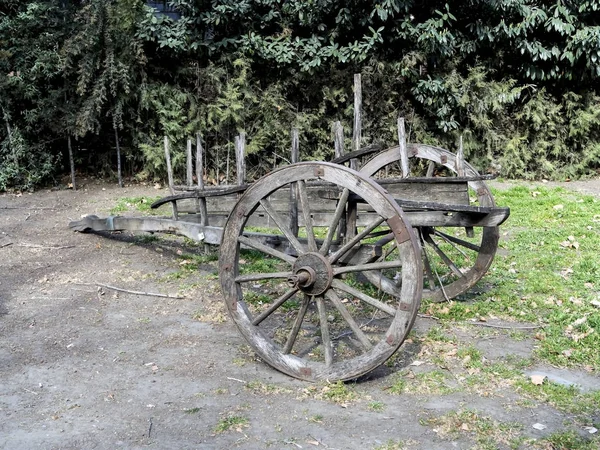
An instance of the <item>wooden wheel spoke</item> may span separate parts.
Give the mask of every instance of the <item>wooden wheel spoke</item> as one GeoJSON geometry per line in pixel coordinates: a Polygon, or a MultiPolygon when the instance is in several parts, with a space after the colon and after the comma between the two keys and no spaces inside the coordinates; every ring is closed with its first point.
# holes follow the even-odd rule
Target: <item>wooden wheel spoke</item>
{"type": "Polygon", "coordinates": [[[379,217],[370,224],[362,231],[351,239],[345,244],[336,252],[330,257],[330,261],[333,265],[340,258],[349,251],[353,248],[366,236],[373,230],[379,226],[385,219],[383,217],[379,217]]]}
{"type": "Polygon", "coordinates": [[[292,264],[296,261],[296,258],[290,255],[284,253],[266,245],[256,240],[242,235],[238,237],[238,242],[247,246],[253,248],[262,252],[266,254],[292,264]]]}
{"type": "Polygon", "coordinates": [[[325,293],[326,297],[330,300],[341,315],[348,324],[350,328],[354,333],[360,342],[364,350],[367,351],[371,349],[372,345],[368,338],[365,334],[360,328],[348,310],[344,305],[339,297],[335,292],[336,291],[330,289],[325,293]]]}
{"type": "Polygon", "coordinates": [[[402,266],[402,262],[398,259],[393,261],[383,261],[356,265],[335,267],[333,270],[334,277],[343,273],[358,272],[380,270],[398,268],[402,266]]]}
{"type": "Polygon", "coordinates": [[[380,301],[364,293],[359,290],[348,285],[341,280],[335,278],[332,282],[332,287],[347,293],[359,299],[392,316],[396,315],[396,310],[395,308],[380,301]]]}
{"type": "Polygon", "coordinates": [[[318,251],[317,244],[315,238],[312,222],[311,212],[308,199],[305,182],[303,181],[298,181],[297,185],[302,209],[303,213],[309,251],[314,252],[318,251]]]}
{"type": "Polygon", "coordinates": [[[263,312],[253,319],[252,324],[256,326],[258,325],[268,317],[275,311],[284,303],[292,297],[298,292],[298,288],[292,288],[286,292],[281,296],[271,305],[263,312]]]}
{"type": "Polygon", "coordinates": [[[254,273],[238,275],[235,279],[235,282],[241,283],[242,282],[259,281],[269,279],[275,279],[286,278],[290,277],[293,273],[285,271],[287,272],[258,273],[254,273]]]}
{"type": "Polygon", "coordinates": [[[323,255],[327,255],[329,251],[331,245],[336,231],[340,222],[345,211],[348,200],[351,191],[347,188],[345,188],[342,193],[339,200],[330,225],[325,239],[319,251],[323,255]]]}
{"type": "Polygon", "coordinates": [[[453,236],[449,235],[438,230],[434,230],[436,235],[441,237],[447,241],[457,244],[474,251],[478,253],[481,249],[481,247],[472,243],[453,236]]]}
{"type": "Polygon", "coordinates": [[[460,278],[462,278],[464,275],[460,270],[450,259],[439,247],[433,240],[430,235],[424,235],[425,242],[429,244],[435,251],[445,264],[451,269],[454,274],[460,278]]]}
{"type": "Polygon", "coordinates": [[[322,343],[324,348],[325,364],[327,367],[331,367],[333,363],[333,347],[332,342],[330,336],[326,310],[324,301],[322,296],[316,298],[317,307],[319,314],[319,318],[321,334],[322,343]]]}
{"type": "Polygon", "coordinates": [[[283,351],[284,354],[289,354],[291,351],[294,345],[299,331],[307,311],[310,302],[310,298],[306,294],[303,298],[301,306],[297,316],[291,329],[285,344],[283,351]]]}
{"type": "Polygon", "coordinates": [[[429,287],[432,291],[436,289],[436,284],[435,279],[433,275],[432,268],[426,251],[424,250],[422,253],[422,257],[424,265],[426,275],[429,283],[429,287]]]}
{"type": "Polygon", "coordinates": [[[264,208],[267,213],[275,222],[279,228],[283,233],[290,243],[299,254],[306,252],[304,247],[297,238],[281,216],[275,209],[267,198],[260,199],[260,205],[264,208]]]}

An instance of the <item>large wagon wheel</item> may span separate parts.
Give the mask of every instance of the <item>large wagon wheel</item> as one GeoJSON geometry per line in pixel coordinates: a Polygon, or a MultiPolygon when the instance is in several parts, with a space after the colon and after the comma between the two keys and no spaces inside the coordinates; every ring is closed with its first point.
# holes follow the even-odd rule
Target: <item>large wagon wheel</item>
{"type": "MultiPolygon", "coordinates": [[[[438,302],[451,299],[468,290],[482,278],[490,266],[497,250],[499,237],[499,228],[495,226],[471,229],[459,228],[440,229],[433,227],[417,227],[423,250],[423,265],[426,273],[425,280],[427,287],[423,291],[423,298],[438,302]]],[[[474,178],[480,175],[468,162],[458,161],[456,155],[444,149],[422,144],[407,144],[407,151],[411,166],[411,176],[457,176],[459,171],[461,176],[474,178]]],[[[385,176],[391,172],[400,173],[400,147],[394,147],[378,154],[361,167],[361,171],[376,180],[385,176]]],[[[483,180],[473,180],[468,182],[469,196],[477,206],[492,207],[496,204],[490,191],[483,180]]],[[[397,283],[368,272],[367,276],[374,284],[391,293],[395,292],[397,283]]]]}
{"type": "Polygon", "coordinates": [[[274,171],[251,186],[234,207],[225,226],[219,260],[221,285],[228,310],[239,329],[258,355],[278,370],[304,380],[347,380],[363,375],[386,361],[401,345],[413,324],[420,304],[422,285],[422,269],[418,239],[395,200],[373,181],[356,171],[330,163],[299,163],[274,171]],[[357,275],[366,270],[377,271],[394,267],[403,282],[395,297],[375,290],[370,283],[361,284],[357,275]],[[349,199],[357,200],[362,206],[364,224],[357,223],[358,234],[344,243],[335,241],[336,231],[345,216],[349,199]],[[372,245],[374,231],[382,226],[392,230],[399,258],[391,263],[377,262],[377,247],[372,245]],[[300,237],[296,237],[289,224],[285,200],[290,198],[290,188],[297,191],[300,228],[300,237]],[[316,179],[322,183],[318,189],[313,186],[316,179]],[[264,223],[272,227],[265,232],[264,223]],[[264,224],[259,229],[252,224],[264,224]]]}

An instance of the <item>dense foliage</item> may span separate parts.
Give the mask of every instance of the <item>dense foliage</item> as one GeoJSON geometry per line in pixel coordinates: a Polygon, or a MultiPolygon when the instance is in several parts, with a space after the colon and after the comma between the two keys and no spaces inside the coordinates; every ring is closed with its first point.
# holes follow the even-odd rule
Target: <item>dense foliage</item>
{"type": "Polygon", "coordinates": [[[143,0],[0,0],[0,189],[29,189],[66,171],[68,136],[75,138],[75,168],[110,176],[116,168],[115,146],[119,142],[126,173],[141,178],[163,177],[162,136],[170,136],[176,150],[173,163],[180,166],[185,141],[200,131],[211,161],[210,176],[226,173],[234,135],[243,130],[247,135],[251,167],[258,173],[287,159],[291,126],[300,128],[302,159],[329,159],[333,152],[331,125],[340,119],[349,138],[352,121],[352,74],[362,73],[364,110],[363,140],[394,142],[396,116],[405,116],[412,140],[454,148],[459,134],[463,134],[467,158],[482,169],[513,177],[565,178],[592,175],[600,168],[600,0],[463,0],[459,2],[399,0],[356,1],[322,0],[173,0],[163,5],[168,11],[162,14],[143,0]]]}

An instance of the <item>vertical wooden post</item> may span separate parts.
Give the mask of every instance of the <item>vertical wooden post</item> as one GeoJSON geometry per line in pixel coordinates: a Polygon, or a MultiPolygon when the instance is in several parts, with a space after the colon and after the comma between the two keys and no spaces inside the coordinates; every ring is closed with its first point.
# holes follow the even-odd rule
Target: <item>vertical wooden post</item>
{"type": "Polygon", "coordinates": [[[114,125],[115,140],[117,156],[117,160],[118,178],[119,187],[123,187],[122,173],[121,166],[121,161],[120,148],[118,132],[117,127],[118,126],[114,125]]]}
{"type": "Polygon", "coordinates": [[[343,127],[340,121],[336,121],[334,125],[335,152],[335,158],[343,156],[344,152],[344,134],[343,127]]]}
{"type": "Polygon", "coordinates": [[[203,149],[201,141],[201,137],[199,133],[196,136],[196,169],[197,185],[200,190],[204,189],[203,171],[204,173],[203,162],[203,149]]]}
{"type": "Polygon", "coordinates": [[[241,132],[239,136],[236,136],[235,141],[236,161],[237,183],[239,185],[244,185],[246,176],[245,153],[245,133],[241,132]]]}
{"type": "Polygon", "coordinates": [[[461,134],[459,138],[459,143],[458,150],[456,158],[456,171],[458,176],[461,177],[465,176],[465,172],[463,144],[463,138],[461,134]]]}
{"type": "MultiPolygon", "coordinates": [[[[204,190],[203,170],[203,150],[201,142],[201,137],[199,133],[196,136],[196,168],[197,186],[200,191],[204,190]]],[[[208,221],[206,201],[206,197],[198,197],[196,204],[196,209],[200,216],[200,224],[204,226],[208,225],[208,221]]]]}
{"type": "Polygon", "coordinates": [[[186,183],[188,187],[192,187],[193,183],[193,170],[192,147],[192,142],[189,138],[187,142],[186,153],[186,183]]]}
{"type": "Polygon", "coordinates": [[[402,173],[402,177],[406,178],[410,175],[409,162],[408,158],[406,137],[405,128],[404,118],[398,117],[397,125],[398,129],[398,138],[399,144],[400,158],[402,173]]]}
{"type": "MultiPolygon", "coordinates": [[[[361,144],[362,130],[361,131],[362,123],[362,95],[361,74],[354,74],[354,120],[352,144],[352,151],[358,150],[361,144]]],[[[352,159],[349,166],[354,169],[358,169],[357,159],[352,159]]]]}
{"type": "MultiPolygon", "coordinates": [[[[167,170],[169,189],[172,195],[174,195],[174,188],[173,175],[171,163],[169,144],[169,140],[166,135],[164,138],[164,146],[167,170]]],[[[176,202],[171,202],[173,215],[173,220],[178,220],[178,213],[177,209],[176,202]]]]}
{"type": "Polygon", "coordinates": [[[68,151],[70,166],[72,185],[73,192],[74,191],[76,191],[76,183],[75,170],[73,153],[72,151],[71,138],[70,133],[67,138],[68,150],[68,151]]]}
{"type": "MultiPolygon", "coordinates": [[[[294,236],[298,236],[299,229],[298,220],[298,200],[297,183],[292,183],[290,191],[290,209],[289,213],[290,217],[290,228],[294,236]]],[[[299,134],[297,128],[293,128],[292,131],[291,164],[299,162],[299,134]]]]}

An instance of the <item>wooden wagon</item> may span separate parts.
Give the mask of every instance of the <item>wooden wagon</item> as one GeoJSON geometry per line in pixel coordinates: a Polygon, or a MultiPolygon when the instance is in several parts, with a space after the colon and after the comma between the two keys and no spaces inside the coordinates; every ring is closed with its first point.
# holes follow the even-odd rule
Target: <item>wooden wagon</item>
{"type": "Polygon", "coordinates": [[[304,380],[345,380],[359,377],[385,362],[398,350],[411,329],[423,298],[438,302],[450,299],[470,289],[487,271],[497,250],[499,235],[498,226],[509,216],[509,209],[497,207],[485,180],[461,155],[427,145],[406,143],[402,129],[400,145],[384,150],[365,148],[328,162],[300,162],[279,168],[248,186],[243,180],[243,160],[238,159],[238,186],[184,187],[182,192],[159,200],[152,206],[173,205],[173,217],[87,217],[69,225],[76,231],[103,231],[120,230],[176,233],[200,242],[220,245],[219,274],[223,296],[229,313],[248,343],[263,360],[282,372],[304,380]]]}

